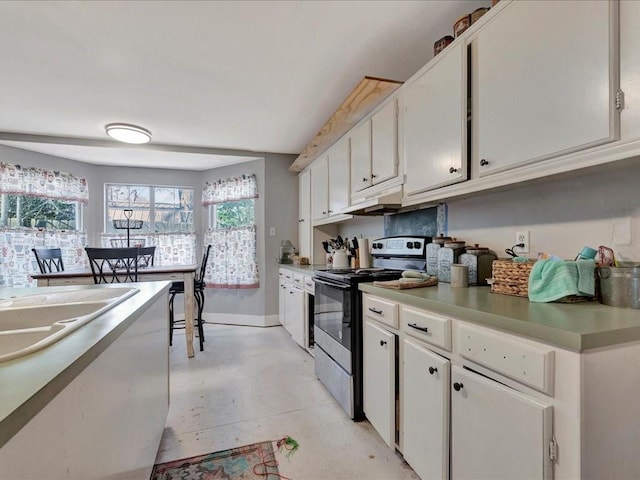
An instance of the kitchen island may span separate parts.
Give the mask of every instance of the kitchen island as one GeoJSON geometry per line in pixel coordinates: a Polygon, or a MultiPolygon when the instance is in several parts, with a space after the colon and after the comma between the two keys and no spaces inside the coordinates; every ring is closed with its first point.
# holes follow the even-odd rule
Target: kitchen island
{"type": "Polygon", "coordinates": [[[129,284],[73,286],[30,289],[0,289],[0,299],[56,291],[67,292],[76,290],[133,287],[139,292],[110,309],[52,345],[23,357],[0,363],[0,478],[149,478],[164,427],[169,403],[168,336],[168,292],[171,282],[164,281],[129,284]]]}

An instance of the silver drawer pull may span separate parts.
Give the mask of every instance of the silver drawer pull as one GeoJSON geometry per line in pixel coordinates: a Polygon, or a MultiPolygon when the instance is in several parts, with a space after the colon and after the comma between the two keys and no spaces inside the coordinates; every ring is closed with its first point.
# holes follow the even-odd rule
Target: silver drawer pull
{"type": "Polygon", "coordinates": [[[383,314],[383,311],[381,310],[370,307],[369,306],[369,311],[370,311],[376,314],[381,315],[383,314]]]}
{"type": "Polygon", "coordinates": [[[428,332],[428,328],[426,327],[421,327],[417,325],[419,324],[413,323],[409,323],[408,326],[417,330],[422,331],[426,333],[428,332]]]}

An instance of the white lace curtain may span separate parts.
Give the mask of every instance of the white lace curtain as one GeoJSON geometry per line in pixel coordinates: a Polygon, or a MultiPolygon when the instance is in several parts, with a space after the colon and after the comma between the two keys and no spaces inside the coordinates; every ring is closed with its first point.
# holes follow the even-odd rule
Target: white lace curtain
{"type": "MultiPolygon", "coordinates": [[[[196,257],[196,250],[197,238],[195,233],[171,232],[166,232],[162,233],[148,233],[136,234],[130,237],[130,245],[156,246],[154,261],[154,265],[182,265],[195,264],[199,261],[196,257]]],[[[126,235],[118,234],[101,234],[101,243],[103,247],[116,247],[127,246],[127,240],[126,235]]]]}
{"type": "Polygon", "coordinates": [[[67,173],[31,167],[26,168],[8,163],[0,162],[0,194],[24,195],[45,198],[49,198],[68,201],[78,201],[86,204],[89,199],[88,185],[86,178],[80,177],[67,173]]]}
{"type": "MultiPolygon", "coordinates": [[[[205,276],[205,283],[207,287],[214,288],[242,289],[259,288],[259,278],[256,248],[257,243],[256,228],[255,224],[223,229],[209,229],[205,234],[205,244],[211,244],[210,256],[205,276]]],[[[206,206],[233,201],[258,198],[256,175],[243,176],[212,182],[207,182],[203,191],[202,200],[202,205],[206,206]]]]}

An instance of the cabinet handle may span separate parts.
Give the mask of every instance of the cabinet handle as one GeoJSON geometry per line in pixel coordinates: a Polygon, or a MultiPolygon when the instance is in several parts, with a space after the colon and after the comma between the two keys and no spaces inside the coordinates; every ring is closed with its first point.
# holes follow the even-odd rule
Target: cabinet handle
{"type": "Polygon", "coordinates": [[[455,391],[459,391],[463,388],[463,384],[461,383],[455,382],[453,385],[453,387],[455,391]]]}
{"type": "Polygon", "coordinates": [[[449,172],[450,174],[457,173],[458,171],[458,169],[454,167],[450,167],[449,172]]]}
{"type": "Polygon", "coordinates": [[[362,178],[362,182],[368,182],[368,178],[364,177],[362,178]]]}
{"type": "Polygon", "coordinates": [[[381,315],[383,314],[382,310],[374,309],[376,308],[369,307],[369,311],[370,311],[376,314],[381,315]]]}
{"type": "Polygon", "coordinates": [[[383,340],[380,340],[380,346],[383,346],[387,344],[387,342],[383,340]]]}
{"type": "Polygon", "coordinates": [[[408,326],[417,330],[422,331],[426,333],[428,332],[428,328],[426,327],[421,327],[419,326],[415,323],[409,323],[408,326]]]}
{"type": "Polygon", "coordinates": [[[304,219],[299,219],[299,223],[302,222],[304,222],[304,219]]]}
{"type": "Polygon", "coordinates": [[[333,213],[333,210],[328,210],[329,215],[330,214],[333,213]]]}
{"type": "Polygon", "coordinates": [[[327,211],[322,211],[322,214],[325,215],[327,214],[327,211]]]}
{"type": "Polygon", "coordinates": [[[431,375],[432,375],[438,371],[437,368],[431,367],[430,366],[428,370],[431,375]]]}
{"type": "Polygon", "coordinates": [[[372,180],[373,179],[377,177],[377,175],[372,173],[371,176],[372,180]]]}
{"type": "Polygon", "coordinates": [[[481,159],[480,162],[480,166],[485,166],[489,165],[489,161],[485,159],[481,159]]]}

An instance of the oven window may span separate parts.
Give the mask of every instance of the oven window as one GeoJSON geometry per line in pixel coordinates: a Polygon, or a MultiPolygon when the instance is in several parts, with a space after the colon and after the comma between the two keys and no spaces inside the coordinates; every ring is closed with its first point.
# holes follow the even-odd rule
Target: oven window
{"type": "Polygon", "coordinates": [[[314,325],[325,332],[351,352],[352,316],[352,302],[350,289],[344,290],[316,282],[315,296],[314,301],[314,325]]]}

